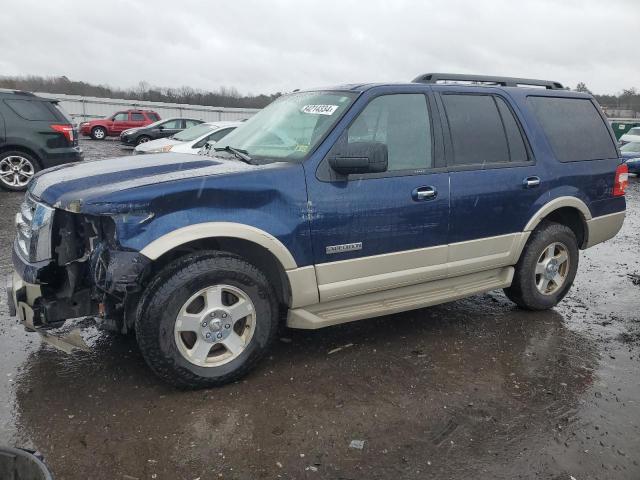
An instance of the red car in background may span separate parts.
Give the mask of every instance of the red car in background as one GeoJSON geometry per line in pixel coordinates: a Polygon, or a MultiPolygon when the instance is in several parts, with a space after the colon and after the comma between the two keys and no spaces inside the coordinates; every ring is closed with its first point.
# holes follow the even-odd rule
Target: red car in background
{"type": "Polygon", "coordinates": [[[156,112],[147,110],[132,109],[118,112],[109,117],[104,118],[81,123],[80,126],[80,133],[85,136],[88,136],[96,140],[101,140],[108,136],[119,136],[123,131],[132,128],[141,127],[160,120],[160,116],[156,112]]]}

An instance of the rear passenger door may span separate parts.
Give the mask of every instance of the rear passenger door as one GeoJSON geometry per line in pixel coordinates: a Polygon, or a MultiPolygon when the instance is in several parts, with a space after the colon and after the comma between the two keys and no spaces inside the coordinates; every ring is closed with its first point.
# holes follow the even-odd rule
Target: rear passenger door
{"type": "Polygon", "coordinates": [[[143,113],[139,112],[131,112],[130,121],[130,128],[140,127],[145,125],[146,121],[146,118],[143,113]]]}
{"type": "Polygon", "coordinates": [[[441,132],[437,117],[434,123],[427,94],[411,93],[382,94],[370,99],[341,136],[334,148],[344,142],[381,142],[388,147],[388,172],[350,176],[336,180],[328,163],[331,150],[317,169],[306,170],[308,188],[311,232],[320,299],[326,301],[425,282],[446,277],[447,239],[449,208],[449,192],[448,175],[443,165],[441,132]]]}
{"type": "Polygon", "coordinates": [[[546,180],[536,166],[528,143],[514,109],[508,98],[497,93],[458,91],[444,91],[439,94],[439,102],[444,124],[448,126],[445,136],[447,147],[447,162],[450,175],[450,187],[451,205],[449,237],[449,275],[453,276],[513,264],[513,251],[518,244],[523,226],[527,221],[526,217],[535,202],[546,189],[546,180]]]}

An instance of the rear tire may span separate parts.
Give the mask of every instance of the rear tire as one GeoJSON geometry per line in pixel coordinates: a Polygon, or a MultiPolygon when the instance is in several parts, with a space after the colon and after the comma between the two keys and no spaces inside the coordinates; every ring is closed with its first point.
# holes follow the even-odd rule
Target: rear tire
{"type": "Polygon", "coordinates": [[[103,140],[106,138],[107,134],[106,130],[102,127],[98,126],[99,127],[94,127],[91,131],[91,138],[95,140],[103,140]]]}
{"type": "Polygon", "coordinates": [[[564,225],[545,221],[540,224],[532,234],[525,247],[515,268],[515,272],[512,285],[504,290],[508,298],[522,308],[529,310],[544,310],[552,308],[560,302],[568,292],[572,285],[578,268],[579,252],[576,237],[572,230],[564,225]]]}
{"type": "Polygon", "coordinates": [[[20,151],[7,151],[0,153],[0,185],[3,189],[11,191],[25,191],[30,180],[40,169],[38,162],[33,155],[20,151]]]}
{"type": "Polygon", "coordinates": [[[142,354],[150,368],[162,379],[175,386],[183,388],[201,388],[219,386],[239,379],[251,370],[265,354],[276,336],[279,316],[276,296],[265,275],[255,267],[237,255],[215,251],[205,251],[184,256],[165,267],[152,281],[140,303],[136,320],[136,336],[142,354]]]}

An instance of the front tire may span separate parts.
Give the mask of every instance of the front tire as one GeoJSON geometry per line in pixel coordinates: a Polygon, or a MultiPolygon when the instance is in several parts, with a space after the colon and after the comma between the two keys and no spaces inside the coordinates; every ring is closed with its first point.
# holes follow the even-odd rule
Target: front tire
{"type": "Polygon", "coordinates": [[[7,151],[0,153],[0,186],[6,190],[13,191],[22,191],[26,190],[29,180],[41,169],[35,158],[31,155],[21,151],[7,151]]]}
{"type": "Polygon", "coordinates": [[[275,338],[278,325],[278,304],[274,293],[265,275],[254,266],[238,256],[226,252],[207,251],[188,255],[171,263],[156,276],[149,286],[139,306],[136,324],[136,336],[142,354],[150,368],[165,381],[182,388],[198,388],[218,386],[237,380],[250,371],[264,355],[275,338]]]}
{"type": "Polygon", "coordinates": [[[95,140],[103,140],[106,138],[107,134],[106,130],[102,127],[97,126],[99,127],[94,127],[91,131],[91,138],[95,140]]]}
{"type": "Polygon", "coordinates": [[[151,140],[151,139],[149,136],[143,135],[139,137],[138,137],[136,141],[136,146],[147,142],[151,140]]]}
{"type": "Polygon", "coordinates": [[[568,292],[572,285],[578,268],[579,254],[576,236],[571,229],[564,225],[551,222],[542,222],[532,234],[515,268],[514,278],[511,286],[503,290],[508,298],[522,308],[529,310],[544,310],[552,308],[560,302],[568,292]]]}

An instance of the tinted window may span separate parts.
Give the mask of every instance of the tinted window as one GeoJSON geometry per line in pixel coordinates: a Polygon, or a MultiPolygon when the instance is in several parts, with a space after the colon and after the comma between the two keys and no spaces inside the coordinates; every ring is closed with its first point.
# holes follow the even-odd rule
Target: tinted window
{"type": "Polygon", "coordinates": [[[450,130],[453,147],[453,165],[464,165],[509,162],[509,148],[502,121],[495,102],[493,96],[483,95],[446,94],[442,97],[445,108],[450,130]]]}
{"type": "Polygon", "coordinates": [[[348,131],[348,143],[371,141],[385,143],[388,149],[388,171],[425,169],[433,166],[432,149],[429,115],[425,96],[421,94],[397,94],[381,96],[371,101],[350,127],[348,131]]]}
{"type": "Polygon", "coordinates": [[[148,118],[154,121],[156,121],[160,120],[160,116],[153,112],[147,112],[147,114],[148,118]]]}
{"type": "Polygon", "coordinates": [[[166,129],[181,129],[182,127],[181,128],[182,121],[179,119],[173,119],[175,120],[170,120],[165,122],[160,125],[166,129]]]}
{"type": "Polygon", "coordinates": [[[131,116],[131,120],[134,121],[145,121],[146,119],[142,113],[132,113],[131,116]]]}
{"type": "Polygon", "coordinates": [[[18,115],[26,120],[39,121],[58,121],[58,119],[53,111],[49,107],[48,102],[28,100],[17,100],[9,99],[4,102],[18,115]]]}
{"type": "Polygon", "coordinates": [[[115,114],[113,118],[113,121],[128,121],[128,114],[123,112],[122,112],[115,114]]]}
{"type": "Polygon", "coordinates": [[[207,141],[218,141],[224,137],[234,129],[235,128],[229,128],[225,129],[222,129],[215,132],[214,133],[207,137],[207,141]]]}
{"type": "Polygon", "coordinates": [[[528,161],[528,156],[526,147],[519,126],[510,109],[502,98],[498,97],[494,97],[498,107],[506,135],[508,144],[510,159],[511,162],[524,162],[528,161]]]}
{"type": "Polygon", "coordinates": [[[565,161],[593,160],[617,157],[616,149],[605,124],[596,107],[589,99],[548,97],[537,97],[531,96],[528,100],[544,131],[558,160],[565,161]]]}

